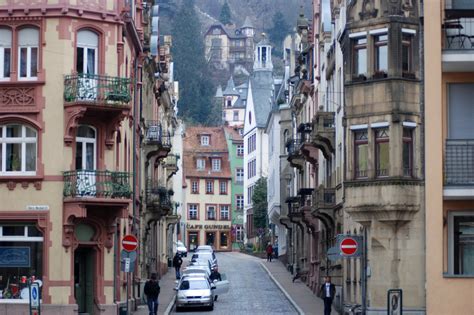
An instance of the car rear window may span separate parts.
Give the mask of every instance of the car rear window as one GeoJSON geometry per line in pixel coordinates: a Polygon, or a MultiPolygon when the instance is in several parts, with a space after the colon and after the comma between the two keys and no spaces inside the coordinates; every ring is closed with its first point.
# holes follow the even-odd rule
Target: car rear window
{"type": "Polygon", "coordinates": [[[209,287],[208,282],[205,280],[183,280],[181,283],[179,290],[193,290],[208,289],[209,287]]]}

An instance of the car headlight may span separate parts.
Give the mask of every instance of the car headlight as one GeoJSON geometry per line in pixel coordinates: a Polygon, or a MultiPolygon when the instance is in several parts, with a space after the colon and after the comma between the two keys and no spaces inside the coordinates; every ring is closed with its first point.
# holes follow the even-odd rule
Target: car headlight
{"type": "Polygon", "coordinates": [[[212,297],[209,295],[205,296],[202,296],[203,299],[209,299],[212,297]]]}
{"type": "Polygon", "coordinates": [[[186,299],[186,295],[182,293],[178,293],[177,295],[178,299],[186,299]]]}

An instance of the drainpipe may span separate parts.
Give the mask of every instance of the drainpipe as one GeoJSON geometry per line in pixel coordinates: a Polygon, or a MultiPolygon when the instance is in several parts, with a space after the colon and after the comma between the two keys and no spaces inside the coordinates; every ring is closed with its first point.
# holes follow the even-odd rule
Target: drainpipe
{"type": "MultiPolygon", "coordinates": [[[[137,214],[136,199],[137,193],[136,188],[137,178],[137,165],[135,156],[137,141],[136,133],[137,127],[137,123],[139,116],[137,105],[138,99],[137,100],[138,83],[137,81],[139,72],[138,71],[138,54],[134,60],[134,74],[135,79],[134,84],[134,89],[133,112],[134,110],[133,133],[132,131],[133,137],[132,143],[133,150],[132,157],[133,161],[132,166],[132,197],[133,195],[132,206],[133,213],[132,220],[132,226],[135,231],[135,236],[139,235],[140,229],[136,227],[136,218],[137,214]]],[[[135,300],[136,298],[136,292],[134,284],[135,274],[135,270],[137,269],[136,267],[132,274],[132,295],[135,300]]]]}

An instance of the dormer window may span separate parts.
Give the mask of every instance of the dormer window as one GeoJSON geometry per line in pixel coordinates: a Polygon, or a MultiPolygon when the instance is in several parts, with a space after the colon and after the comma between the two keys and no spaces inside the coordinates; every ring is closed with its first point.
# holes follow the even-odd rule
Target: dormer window
{"type": "Polygon", "coordinates": [[[210,142],[210,136],[206,135],[202,135],[201,138],[201,145],[204,146],[209,146],[210,142]]]}
{"type": "Polygon", "coordinates": [[[219,159],[212,159],[212,170],[215,171],[220,171],[221,169],[221,160],[219,159]]]}
{"type": "Polygon", "coordinates": [[[206,159],[197,159],[196,168],[199,170],[204,170],[206,165],[205,160],[206,159]]]}

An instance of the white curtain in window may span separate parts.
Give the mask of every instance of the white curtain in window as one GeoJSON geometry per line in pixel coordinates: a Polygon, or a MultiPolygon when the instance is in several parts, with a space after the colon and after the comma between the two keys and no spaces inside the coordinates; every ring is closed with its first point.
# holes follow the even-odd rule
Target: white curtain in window
{"type": "Polygon", "coordinates": [[[39,30],[35,28],[24,28],[26,29],[21,29],[18,34],[18,45],[21,46],[39,46],[39,30]]]}
{"type": "Polygon", "coordinates": [[[77,39],[77,46],[95,47],[96,49],[99,45],[99,38],[97,34],[91,31],[87,30],[83,30],[78,32],[77,39]]]}

